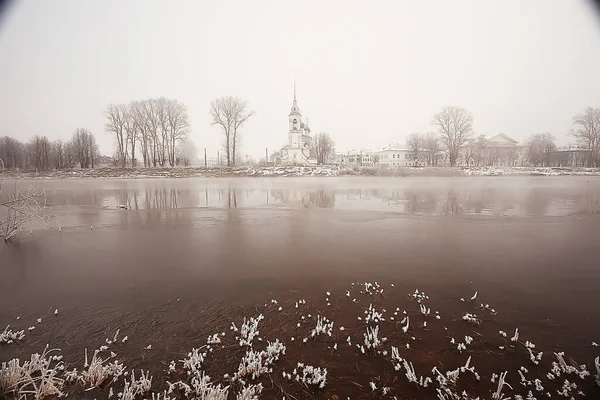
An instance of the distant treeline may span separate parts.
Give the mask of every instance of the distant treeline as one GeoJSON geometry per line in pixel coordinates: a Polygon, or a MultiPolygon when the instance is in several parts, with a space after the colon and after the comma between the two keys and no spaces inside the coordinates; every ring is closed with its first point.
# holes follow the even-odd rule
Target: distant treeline
{"type": "Polygon", "coordinates": [[[99,157],[97,144],[94,135],[88,130],[84,128],[77,128],[69,141],[57,140],[51,141],[45,136],[36,135],[33,139],[24,143],[14,138],[7,136],[0,138],[0,169],[3,163],[4,169],[41,170],[64,169],[80,167],[81,168],[93,168],[99,157]]]}

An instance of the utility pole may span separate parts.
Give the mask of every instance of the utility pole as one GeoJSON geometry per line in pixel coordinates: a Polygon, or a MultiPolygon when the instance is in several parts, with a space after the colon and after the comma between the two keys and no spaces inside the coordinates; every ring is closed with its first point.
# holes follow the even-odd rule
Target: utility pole
{"type": "Polygon", "coordinates": [[[268,150],[266,146],[265,151],[265,166],[268,166],[268,150]]]}
{"type": "Polygon", "coordinates": [[[204,147],[204,165],[206,169],[207,167],[207,154],[206,147],[204,147]]]}

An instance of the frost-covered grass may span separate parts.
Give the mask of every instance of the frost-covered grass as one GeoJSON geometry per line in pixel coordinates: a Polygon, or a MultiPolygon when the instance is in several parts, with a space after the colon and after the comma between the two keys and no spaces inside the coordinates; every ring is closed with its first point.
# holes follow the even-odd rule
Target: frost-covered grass
{"type": "Polygon", "coordinates": [[[466,167],[461,169],[461,174],[469,176],[507,176],[526,175],[549,176],[574,175],[600,175],[600,168],[587,168],[581,167],[577,168],[555,167],[505,167],[500,166],[496,167],[466,167]]]}
{"type": "MultiPolygon", "coordinates": [[[[465,293],[463,298],[441,304],[421,290],[410,291],[374,282],[356,282],[339,292],[327,291],[327,297],[314,298],[281,298],[248,309],[246,316],[239,315],[228,321],[225,313],[213,331],[201,333],[180,352],[164,352],[159,342],[138,337],[132,332],[133,341],[120,337],[120,331],[97,339],[98,349],[91,351],[83,348],[83,363],[66,363],[60,351],[46,349],[23,361],[17,358],[3,362],[0,371],[0,392],[11,398],[44,398],[58,396],[77,396],[87,391],[90,398],[141,399],[165,400],[176,399],[250,400],[261,398],[331,398],[332,393],[342,398],[387,398],[490,399],[576,398],[583,393],[594,399],[600,392],[600,358],[590,353],[589,368],[567,356],[564,351],[537,340],[526,326],[519,327],[503,322],[502,311],[480,302],[485,292],[465,293]],[[165,359],[152,358],[154,353],[165,359]]],[[[27,346],[29,338],[45,328],[41,323],[35,331],[4,329],[0,350],[27,346]]]]}

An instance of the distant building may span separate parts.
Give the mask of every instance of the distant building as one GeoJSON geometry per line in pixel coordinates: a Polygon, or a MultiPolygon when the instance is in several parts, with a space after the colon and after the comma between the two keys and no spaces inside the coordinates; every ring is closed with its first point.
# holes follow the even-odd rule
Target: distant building
{"type": "Polygon", "coordinates": [[[475,139],[471,140],[460,149],[458,164],[462,166],[516,166],[521,165],[525,162],[524,155],[524,148],[520,145],[518,141],[502,133],[487,138],[482,135],[475,139]]]}
{"type": "Polygon", "coordinates": [[[289,115],[288,144],[281,149],[281,155],[275,159],[275,165],[316,165],[317,161],[315,157],[311,156],[312,137],[310,128],[307,123],[302,121],[302,115],[298,106],[296,96],[296,88],[294,82],[294,93],[293,104],[289,115]]]}
{"type": "Polygon", "coordinates": [[[410,150],[397,144],[396,144],[383,148],[382,150],[375,152],[375,157],[377,160],[377,165],[382,168],[394,168],[410,166],[415,166],[416,162],[412,159],[410,150]]]}
{"type": "Polygon", "coordinates": [[[502,133],[500,133],[487,139],[489,161],[489,165],[496,166],[517,166],[519,157],[520,149],[519,142],[516,140],[502,133]]]}
{"type": "Polygon", "coordinates": [[[341,167],[373,167],[375,163],[374,153],[369,150],[363,149],[361,150],[350,150],[346,152],[337,153],[335,159],[334,163],[341,167]]]}
{"type": "Polygon", "coordinates": [[[550,166],[555,167],[585,167],[589,155],[588,151],[583,149],[576,146],[569,146],[569,147],[557,150],[552,152],[550,156],[550,166]]]}

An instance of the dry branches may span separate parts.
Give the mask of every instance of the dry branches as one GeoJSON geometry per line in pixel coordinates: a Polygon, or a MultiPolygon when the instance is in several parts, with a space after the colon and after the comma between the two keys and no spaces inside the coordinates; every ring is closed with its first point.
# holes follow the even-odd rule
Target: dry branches
{"type": "Polygon", "coordinates": [[[4,165],[1,158],[0,162],[2,169],[0,172],[0,236],[6,241],[16,234],[23,226],[29,223],[37,223],[45,227],[46,217],[43,212],[45,205],[46,198],[45,189],[37,187],[37,185],[29,186],[24,189],[18,187],[16,181],[13,189],[7,188],[3,181],[2,175],[4,171],[4,165]]]}

